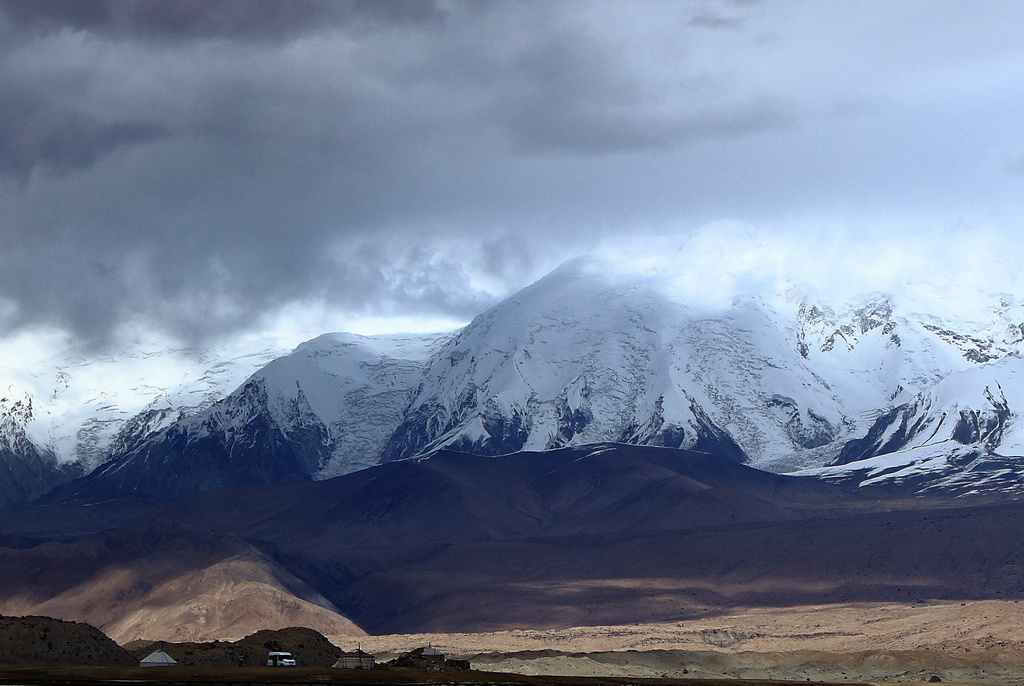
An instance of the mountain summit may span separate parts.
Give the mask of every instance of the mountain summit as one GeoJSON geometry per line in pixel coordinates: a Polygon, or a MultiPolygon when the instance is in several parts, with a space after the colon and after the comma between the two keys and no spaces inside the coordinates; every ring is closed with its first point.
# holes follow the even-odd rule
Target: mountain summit
{"type": "Polygon", "coordinates": [[[876,296],[857,307],[841,309],[795,297],[739,298],[723,310],[711,311],[678,301],[656,281],[610,277],[594,262],[572,262],[498,304],[457,332],[441,336],[322,335],[264,366],[224,399],[163,426],[139,420],[125,426],[107,461],[89,475],[58,488],[51,499],[94,499],[129,493],[146,498],[170,498],[209,488],[335,476],[379,463],[422,456],[446,448],[485,456],[610,442],[691,449],[774,472],[799,472],[857,486],[897,486],[914,491],[1018,488],[1016,456],[1024,454],[1024,435],[1015,414],[1024,404],[1024,389],[1019,382],[1024,313],[1006,298],[975,323],[900,312],[890,297],[876,296]]]}

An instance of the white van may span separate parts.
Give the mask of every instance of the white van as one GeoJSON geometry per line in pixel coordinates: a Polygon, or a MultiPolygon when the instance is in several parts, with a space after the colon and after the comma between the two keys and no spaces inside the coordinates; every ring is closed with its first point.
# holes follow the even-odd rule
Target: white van
{"type": "Polygon", "coordinates": [[[278,667],[292,667],[296,666],[296,661],[290,652],[274,651],[268,653],[267,666],[278,667]]]}

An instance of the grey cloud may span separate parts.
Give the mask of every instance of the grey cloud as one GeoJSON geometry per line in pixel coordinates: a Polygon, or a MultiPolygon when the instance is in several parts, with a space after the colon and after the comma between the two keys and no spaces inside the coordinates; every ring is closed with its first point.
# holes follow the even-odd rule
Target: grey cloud
{"type": "Polygon", "coordinates": [[[780,96],[758,93],[733,93],[731,85],[676,53],[664,55],[663,72],[644,73],[629,64],[632,56],[623,44],[613,42],[559,16],[549,18],[546,28],[493,54],[490,64],[476,66],[470,77],[480,88],[500,84],[486,115],[502,129],[508,143],[520,153],[564,152],[600,155],[676,148],[704,138],[729,137],[791,126],[798,119],[793,106],[780,96]]]}
{"type": "MultiPolygon", "coordinates": [[[[270,312],[296,301],[320,300],[353,314],[383,314],[395,316],[429,316],[438,314],[469,319],[494,302],[493,295],[474,289],[463,263],[438,255],[429,245],[412,241],[403,248],[392,244],[385,250],[379,245],[366,243],[340,259],[327,259],[323,256],[306,255],[299,266],[300,271],[286,281],[278,281],[280,277],[267,278],[267,270],[281,271],[282,260],[244,258],[240,264],[206,264],[205,269],[184,280],[137,288],[131,315],[138,319],[159,316],[152,324],[194,341],[252,326],[256,313],[270,312]],[[226,265],[231,271],[227,281],[218,281],[217,272],[226,265]],[[155,298],[159,308],[154,309],[147,298],[155,298]]],[[[93,340],[102,341],[102,332],[94,331],[93,340]]]]}
{"type": "Polygon", "coordinates": [[[415,243],[404,250],[390,250],[386,252],[364,250],[360,256],[360,263],[371,267],[363,270],[365,280],[376,286],[377,308],[397,309],[407,313],[423,310],[430,312],[445,312],[455,316],[470,318],[492,302],[492,296],[475,290],[463,265],[449,257],[439,256],[427,245],[415,243]],[[367,261],[368,253],[376,253],[367,261]]]}
{"type": "Polygon", "coordinates": [[[643,112],[631,113],[625,108],[618,112],[569,108],[560,112],[539,106],[518,113],[511,123],[513,138],[520,149],[534,152],[546,150],[566,150],[591,154],[617,153],[656,149],[669,149],[695,141],[721,137],[731,138],[759,132],[796,126],[798,119],[795,109],[780,99],[769,96],[755,96],[726,107],[644,116],[643,112]]]}
{"type": "Polygon", "coordinates": [[[690,26],[719,30],[739,30],[745,27],[745,19],[737,16],[728,16],[707,12],[702,12],[693,16],[688,22],[690,26]]]}
{"type": "MultiPolygon", "coordinates": [[[[344,312],[382,312],[469,317],[498,296],[604,237],[652,228],[684,232],[709,220],[813,216],[819,207],[882,207],[911,212],[914,197],[930,207],[949,207],[965,196],[997,199],[998,179],[968,174],[991,129],[1013,143],[1020,113],[971,111],[973,138],[965,138],[955,90],[917,95],[903,83],[944,84],[941,69],[920,79],[881,48],[863,49],[863,40],[836,41],[836,24],[818,21],[831,5],[720,3],[687,4],[551,3],[233,2],[43,2],[0,2],[10,42],[0,41],[0,175],[14,182],[0,188],[0,298],[18,302],[22,325],[53,321],[98,344],[122,322],[140,322],[198,340],[249,326],[263,314],[303,299],[319,299],[344,312]],[[873,57],[871,76],[858,79],[857,63],[873,57]],[[767,32],[779,37],[769,45],[757,41],[767,32]]],[[[907,32],[902,24],[888,28],[898,46],[907,32]]],[[[988,151],[985,170],[1000,177],[988,151]]]]}
{"type": "Polygon", "coordinates": [[[124,294],[124,284],[113,271],[102,275],[89,264],[95,251],[88,246],[61,235],[56,242],[41,236],[38,244],[27,245],[23,243],[13,249],[9,246],[0,254],[0,270],[3,274],[3,294],[18,303],[17,315],[10,319],[14,327],[38,324],[49,324],[71,331],[90,342],[104,341],[117,323],[120,314],[117,307],[110,304],[120,302],[124,294]]]}
{"type": "MultiPolygon", "coordinates": [[[[658,87],[620,64],[621,52],[551,4],[456,5],[458,15],[440,27],[433,4],[308,4],[310,13],[340,7],[366,25],[405,22],[406,32],[331,35],[332,17],[307,25],[318,37],[309,47],[246,42],[280,37],[269,18],[278,4],[214,3],[227,15],[205,16],[199,3],[103,3],[82,7],[56,2],[25,10],[12,21],[40,35],[39,46],[23,39],[11,71],[34,62],[32,50],[61,48],[76,70],[73,89],[58,64],[23,74],[19,109],[8,109],[0,169],[26,186],[6,200],[11,210],[3,228],[20,245],[0,258],[0,294],[21,303],[21,326],[44,320],[61,323],[100,346],[121,321],[141,321],[193,340],[246,327],[260,314],[301,298],[319,297],[343,309],[472,316],[494,296],[474,290],[467,269],[483,269],[508,288],[518,286],[533,263],[530,235],[549,226],[548,247],[557,253],[582,235],[580,208],[605,207],[610,218],[635,211],[614,193],[595,201],[589,187],[560,171],[535,175],[529,168],[549,151],[585,154],[669,148],[701,136],[719,137],[779,125],[783,108],[772,101],[651,111],[635,107],[658,87]],[[167,38],[243,37],[225,44],[207,43],[179,53],[167,38]],[[363,245],[363,253],[339,261],[325,256],[325,246],[338,241],[363,245]],[[430,244],[440,238],[466,243],[462,256],[439,257],[430,244]],[[89,67],[88,56],[109,50],[133,62],[131,71],[110,59],[89,67]],[[57,26],[119,39],[109,43],[80,41],[57,26]],[[134,153],[93,169],[94,161],[131,145],[134,153]],[[24,182],[38,168],[69,173],[24,182]],[[415,250],[394,237],[425,234],[415,250]],[[145,15],[155,5],[182,18],[145,15]],[[248,17],[240,7],[271,8],[248,17]],[[60,265],[53,275],[38,265],[60,265]]],[[[679,78],[686,95],[701,98],[706,81],[679,78]]],[[[284,32],[305,30],[304,18],[282,21],[284,32]]]]}
{"type": "Polygon", "coordinates": [[[517,240],[515,234],[506,230],[496,231],[494,236],[483,240],[480,247],[482,260],[481,265],[485,272],[495,278],[502,280],[511,287],[518,283],[522,283],[524,275],[530,274],[535,270],[537,259],[526,242],[517,240]]]}
{"type": "Polygon", "coordinates": [[[384,2],[369,0],[175,0],[171,2],[140,0],[2,0],[0,9],[14,28],[46,32],[65,28],[121,38],[158,38],[175,40],[213,38],[278,40],[340,26],[364,29],[397,24],[436,22],[444,16],[433,3],[420,0],[391,0],[384,2]]]}
{"type": "Polygon", "coordinates": [[[27,183],[34,170],[41,169],[58,174],[73,170],[87,168],[104,156],[120,148],[150,142],[169,134],[160,122],[143,120],[99,121],[94,117],[62,104],[49,102],[27,91],[8,87],[6,95],[0,102],[0,176],[15,180],[22,186],[27,183]]]}

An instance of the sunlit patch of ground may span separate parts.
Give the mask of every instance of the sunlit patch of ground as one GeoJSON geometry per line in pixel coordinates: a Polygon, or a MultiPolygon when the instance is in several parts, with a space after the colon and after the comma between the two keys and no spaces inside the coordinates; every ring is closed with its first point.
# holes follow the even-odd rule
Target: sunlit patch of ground
{"type": "MultiPolygon", "coordinates": [[[[428,643],[455,656],[471,657],[475,668],[524,674],[551,674],[589,676],[770,678],[841,682],[850,681],[921,682],[936,677],[943,683],[1018,684],[1024,680],[1024,602],[996,601],[869,603],[774,608],[733,609],[681,622],[539,630],[513,630],[485,633],[417,634],[361,637],[362,648],[383,657],[428,643]]],[[[340,645],[352,638],[336,637],[340,645]]]]}

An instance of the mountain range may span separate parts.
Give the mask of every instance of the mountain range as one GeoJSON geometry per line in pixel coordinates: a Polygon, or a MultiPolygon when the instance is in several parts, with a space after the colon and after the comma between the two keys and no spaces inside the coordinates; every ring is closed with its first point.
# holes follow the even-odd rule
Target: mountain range
{"type": "Polygon", "coordinates": [[[131,437],[152,433],[187,415],[206,408],[225,397],[249,375],[288,351],[272,345],[217,346],[206,349],[162,348],[158,342],[141,342],[125,350],[99,356],[74,351],[33,364],[6,358],[0,368],[0,469],[6,476],[0,480],[0,507],[27,503],[58,485],[86,474],[120,450],[131,437]]]}
{"type": "MultiPolygon", "coordinates": [[[[113,423],[103,440],[97,436],[95,416],[77,428],[79,460],[59,460],[54,444],[32,440],[34,397],[1,401],[0,456],[8,465],[5,503],[20,504],[64,482],[47,499],[101,499],[123,494],[166,499],[209,488],[328,477],[445,448],[490,455],[610,441],[701,450],[774,472],[799,472],[862,487],[881,486],[913,491],[1015,490],[1020,482],[1016,463],[1024,442],[1014,411],[1022,402],[1017,381],[1024,312],[1005,296],[991,312],[978,313],[982,324],[897,313],[885,296],[842,311],[792,298],[740,298],[724,312],[698,312],[663,292],[656,283],[616,281],[593,263],[572,263],[500,303],[455,333],[437,336],[323,335],[262,366],[231,393],[201,376],[207,387],[197,403],[167,402],[168,392],[133,416],[113,423]]],[[[178,386],[177,396],[196,395],[195,382],[178,386]]],[[[235,359],[218,364],[245,369],[235,359]]]]}
{"type": "MultiPolygon", "coordinates": [[[[232,391],[201,376],[206,386],[199,402],[167,402],[168,396],[195,397],[195,382],[182,384],[134,414],[110,422],[104,439],[73,425],[87,458],[61,459],[54,444],[33,440],[33,397],[0,402],[0,455],[10,466],[4,504],[20,504],[44,494],[46,502],[99,500],[127,495],[168,500],[199,490],[336,476],[390,461],[428,455],[442,447],[485,456],[609,442],[694,449],[772,472],[812,475],[853,488],[880,488],[910,493],[1016,492],[1022,483],[1019,459],[1024,452],[1024,428],[1016,417],[1024,396],[1018,377],[1024,340],[1024,309],[1005,294],[972,321],[897,311],[892,298],[876,295],[857,307],[833,308],[790,293],[739,298],[718,311],[688,306],[657,281],[610,277],[598,262],[571,262],[483,313],[459,331],[435,336],[325,334],[259,367],[232,391]]],[[[237,377],[246,364],[223,359],[237,377]]],[[[246,357],[248,365],[269,355],[246,357]]]]}
{"type": "MultiPolygon", "coordinates": [[[[46,372],[23,376],[0,401],[0,458],[7,469],[0,495],[0,613],[48,615],[92,623],[117,639],[232,640],[259,629],[302,625],[332,636],[358,636],[365,632],[459,631],[681,620],[735,606],[1021,598],[1020,494],[1024,449],[1019,374],[1024,308],[1002,295],[972,321],[901,311],[896,298],[876,295],[853,307],[829,307],[794,291],[735,299],[726,307],[699,307],[678,297],[664,280],[615,277],[597,262],[573,262],[491,308],[458,331],[435,335],[325,334],[283,354],[271,348],[245,356],[196,355],[186,373],[156,375],[142,385],[132,374],[114,374],[118,360],[58,367],[58,387],[46,372]]],[[[171,353],[164,351],[125,360],[136,373],[171,353]]]]}
{"type": "Polygon", "coordinates": [[[202,491],[168,502],[53,503],[0,511],[0,610],[4,615],[41,614],[88,622],[117,640],[234,640],[259,629],[304,625],[331,636],[432,631],[442,632],[683,621],[737,607],[789,607],[809,604],[1017,599],[1024,595],[1021,503],[941,498],[903,498],[848,491],[817,478],[776,475],[706,453],[661,447],[602,444],[491,457],[441,450],[425,458],[394,461],[330,479],[202,491]]]}

